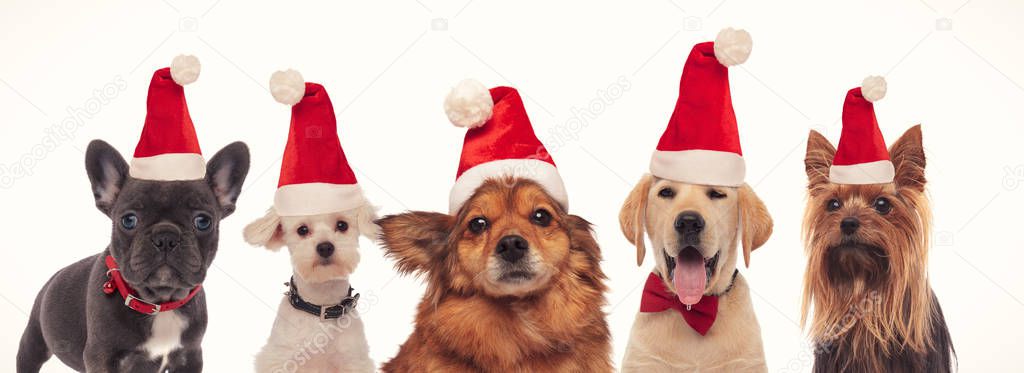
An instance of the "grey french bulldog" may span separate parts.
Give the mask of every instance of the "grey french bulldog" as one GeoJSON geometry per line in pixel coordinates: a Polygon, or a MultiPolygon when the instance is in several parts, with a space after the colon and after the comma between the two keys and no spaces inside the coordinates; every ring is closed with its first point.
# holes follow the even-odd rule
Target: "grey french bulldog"
{"type": "Polygon", "coordinates": [[[112,242],[100,253],[81,260],[57,272],[44,286],[36,299],[16,357],[18,373],[35,372],[53,355],[72,369],[93,373],[112,372],[198,372],[202,370],[201,340],[207,325],[206,301],[201,285],[217,251],[219,221],[233,212],[249,167],[249,152],[245,143],[235,142],[222,149],[206,164],[205,180],[155,181],[136,179],[128,175],[129,168],[122,156],[106,142],[93,140],[86,151],[86,168],[97,208],[112,219],[112,242]],[[108,283],[111,274],[105,261],[108,255],[115,260],[125,284],[137,293],[136,304],[170,302],[194,296],[175,310],[146,314],[126,306],[126,299],[108,283]]]}

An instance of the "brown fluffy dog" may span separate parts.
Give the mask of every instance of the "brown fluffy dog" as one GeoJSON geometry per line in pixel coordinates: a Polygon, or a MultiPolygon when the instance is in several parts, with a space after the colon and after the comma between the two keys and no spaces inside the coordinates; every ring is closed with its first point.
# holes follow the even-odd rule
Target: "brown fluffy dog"
{"type": "Polygon", "coordinates": [[[920,126],[914,126],[890,147],[890,157],[895,169],[895,180],[889,184],[841,185],[831,183],[827,177],[836,150],[827,139],[815,131],[810,132],[805,162],[809,183],[809,197],[804,219],[804,236],[809,258],[804,284],[803,320],[805,324],[811,307],[815,310],[809,333],[816,342],[814,372],[943,372],[951,369],[954,352],[941,310],[928,281],[927,263],[930,232],[930,208],[925,194],[925,161],[920,126]]]}
{"type": "Polygon", "coordinates": [[[396,266],[400,272],[421,274],[426,278],[427,290],[419,306],[414,332],[401,347],[397,356],[381,367],[384,372],[611,372],[610,337],[603,310],[605,277],[599,266],[601,255],[587,221],[569,214],[536,183],[527,180],[507,178],[485,182],[454,216],[439,213],[415,212],[389,216],[378,220],[387,254],[397,261],[396,266]]]}

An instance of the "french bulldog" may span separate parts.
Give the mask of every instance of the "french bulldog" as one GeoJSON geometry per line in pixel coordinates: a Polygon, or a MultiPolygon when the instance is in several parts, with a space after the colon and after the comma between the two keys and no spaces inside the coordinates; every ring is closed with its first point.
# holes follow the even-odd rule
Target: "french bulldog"
{"type": "Polygon", "coordinates": [[[219,222],[233,211],[249,167],[249,152],[245,143],[235,142],[220,150],[206,165],[205,180],[153,181],[129,177],[129,167],[119,153],[105,141],[95,140],[89,144],[86,154],[86,168],[97,208],[112,220],[111,243],[99,253],[62,268],[46,283],[36,298],[17,354],[17,373],[36,372],[53,355],[72,369],[93,373],[114,372],[200,372],[203,364],[200,344],[207,325],[205,297],[201,285],[217,251],[219,222]],[[129,302],[110,281],[115,277],[124,278],[120,283],[133,291],[133,306],[187,302],[176,309],[145,313],[127,306],[129,302]],[[111,269],[109,260],[116,262],[116,269],[111,269]]]}

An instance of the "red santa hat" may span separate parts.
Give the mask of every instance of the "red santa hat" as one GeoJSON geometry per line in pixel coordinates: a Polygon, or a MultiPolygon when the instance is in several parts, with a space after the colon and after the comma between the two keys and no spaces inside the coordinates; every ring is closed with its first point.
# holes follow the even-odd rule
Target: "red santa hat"
{"type": "Polygon", "coordinates": [[[293,216],[316,215],[349,210],[363,206],[367,203],[364,197],[340,144],[333,106],[324,87],[316,83],[306,83],[296,70],[276,71],[270,79],[271,94],[279,102],[292,106],[290,128],[279,177],[279,185],[274,198],[274,209],[279,216],[293,216]]]}
{"type": "Polygon", "coordinates": [[[679,94],[673,113],[652,157],[650,167],[651,173],[658,177],[687,183],[722,186],[740,186],[744,181],[745,171],[736,120],[731,99],[727,67],[740,64],[746,61],[752,49],[752,39],[747,31],[725,28],[718,34],[715,41],[697,44],[692,49],[684,66],[680,83],[679,94]]]}
{"type": "Polygon", "coordinates": [[[466,133],[455,184],[450,192],[450,212],[456,212],[486,180],[508,176],[526,178],[536,182],[566,209],[568,205],[567,194],[562,180],[551,156],[535,134],[518,91],[510,87],[487,88],[475,80],[464,80],[454,87],[446,98],[444,105],[447,116],[455,126],[470,128],[466,133]]]}
{"type": "Polygon", "coordinates": [[[142,133],[129,167],[129,175],[136,179],[167,181],[174,180],[196,180],[205,178],[205,161],[202,156],[195,130],[187,106],[183,86],[197,80],[200,72],[200,63],[196,57],[189,55],[179,55],[173,59],[170,67],[157,70],[152,76],[147,99],[147,112],[142,133]]]}
{"type": "Polygon", "coordinates": [[[895,171],[874,113],[873,103],[883,98],[887,88],[886,80],[879,76],[870,76],[863,80],[862,86],[849,90],[845,99],[842,116],[842,128],[841,137],[829,173],[829,179],[832,183],[843,184],[869,184],[888,183],[894,180],[895,171]]]}

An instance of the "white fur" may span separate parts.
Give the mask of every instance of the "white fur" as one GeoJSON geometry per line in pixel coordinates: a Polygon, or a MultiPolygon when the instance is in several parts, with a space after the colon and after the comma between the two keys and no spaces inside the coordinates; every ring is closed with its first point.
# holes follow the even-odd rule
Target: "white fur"
{"type": "Polygon", "coordinates": [[[172,61],[170,68],[171,77],[176,83],[183,86],[195,82],[198,78],[201,70],[201,66],[198,58],[192,55],[177,55],[172,61]]]}
{"type": "MultiPolygon", "coordinates": [[[[376,366],[369,356],[369,347],[365,337],[364,327],[360,315],[356,312],[337,319],[323,320],[293,308],[285,296],[280,303],[276,320],[267,342],[255,358],[255,372],[260,373],[285,372],[373,372],[376,366]]],[[[331,296],[322,295],[316,288],[303,281],[296,275],[297,285],[303,298],[312,303],[326,302],[330,299],[340,300],[341,291],[331,296]]],[[[336,280],[328,283],[333,289],[348,289],[348,280],[336,280]]]]}
{"type": "Polygon", "coordinates": [[[444,106],[445,112],[450,121],[455,125],[461,127],[473,128],[481,126],[491,117],[494,103],[489,91],[483,84],[475,80],[469,79],[465,79],[457,84],[450,92],[445,99],[444,106]]]}
{"type": "Polygon", "coordinates": [[[861,88],[862,96],[868,101],[875,102],[884,98],[887,91],[887,83],[883,76],[868,76],[863,80],[861,88]]]}
{"type": "Polygon", "coordinates": [[[741,29],[725,28],[719,32],[714,43],[714,52],[717,60],[724,66],[732,66],[742,64],[748,59],[752,49],[752,39],[750,35],[747,31],[741,29]]]}
{"type": "Polygon", "coordinates": [[[305,83],[300,73],[295,70],[289,69],[282,71],[277,71],[273,73],[270,79],[270,88],[272,95],[276,101],[291,106],[300,102],[305,93],[305,83]]]}
{"type": "MultiPolygon", "coordinates": [[[[360,235],[376,239],[380,227],[373,223],[377,216],[373,206],[365,205],[348,211],[308,216],[278,216],[273,208],[263,217],[245,227],[244,235],[247,242],[274,250],[287,245],[293,267],[293,278],[302,298],[308,302],[319,305],[336,305],[345,297],[349,288],[349,277],[359,262],[358,239],[360,235]],[[331,242],[336,248],[328,264],[324,264],[315,247],[322,242],[331,242]],[[335,227],[339,219],[348,222],[348,230],[340,233],[335,227]],[[303,225],[310,230],[306,236],[301,236],[296,232],[303,225]]],[[[375,366],[370,357],[362,322],[357,311],[338,319],[322,320],[318,317],[295,309],[290,304],[287,297],[283,297],[278,310],[278,315],[266,344],[255,359],[256,372],[374,372],[375,366]]]]}
{"type": "Polygon", "coordinates": [[[166,360],[168,355],[175,350],[181,347],[181,335],[188,325],[188,321],[173,311],[159,313],[155,316],[151,326],[151,336],[143,343],[142,347],[149,355],[151,359],[162,359],[162,365],[166,365],[166,360]]]}

